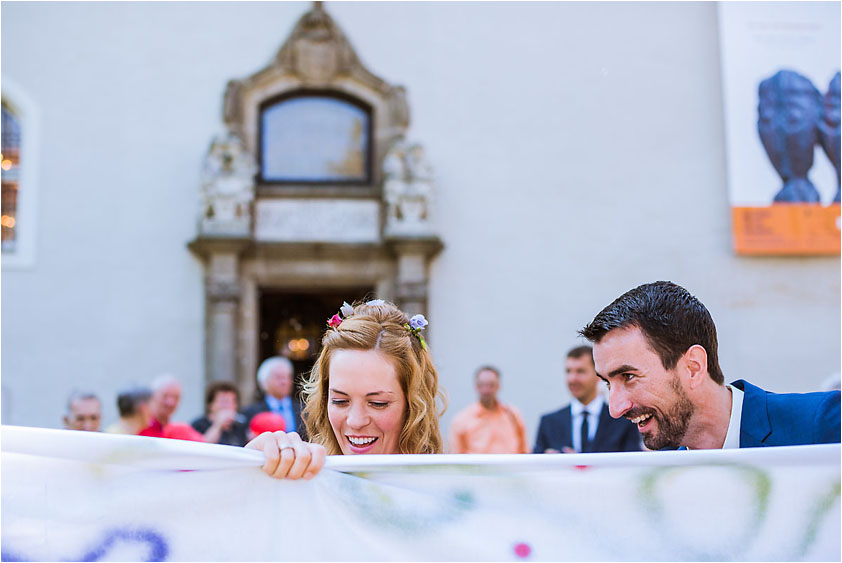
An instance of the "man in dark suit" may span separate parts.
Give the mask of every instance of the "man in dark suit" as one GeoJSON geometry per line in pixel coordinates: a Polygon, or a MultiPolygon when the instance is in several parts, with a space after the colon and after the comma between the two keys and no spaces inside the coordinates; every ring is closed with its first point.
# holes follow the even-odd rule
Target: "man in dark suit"
{"type": "Polygon", "coordinates": [[[242,413],[246,418],[245,424],[248,425],[257,413],[270,411],[280,415],[284,418],[286,426],[286,432],[296,432],[306,441],[306,429],[301,417],[302,403],[292,397],[294,370],[292,362],[287,358],[280,356],[274,356],[263,361],[257,371],[258,384],[265,394],[265,398],[243,408],[242,413]]]}
{"type": "Polygon", "coordinates": [[[533,453],[573,453],[635,451],[641,450],[640,436],[635,425],[624,419],[615,419],[610,416],[608,406],[599,392],[599,379],[595,372],[591,346],[579,346],[568,352],[565,364],[567,385],[573,398],[571,404],[557,411],[542,416],[539,426],[533,453]]]}
{"type": "Polygon", "coordinates": [[[593,343],[596,372],[609,384],[609,406],[611,417],[625,418],[636,424],[648,449],[718,449],[834,443],[840,443],[840,391],[799,394],[774,394],[739,379],[727,386],[718,361],[718,346],[715,325],[706,307],[685,289],[670,282],[659,281],[634,288],[603,309],[580,333],[593,343]]]}

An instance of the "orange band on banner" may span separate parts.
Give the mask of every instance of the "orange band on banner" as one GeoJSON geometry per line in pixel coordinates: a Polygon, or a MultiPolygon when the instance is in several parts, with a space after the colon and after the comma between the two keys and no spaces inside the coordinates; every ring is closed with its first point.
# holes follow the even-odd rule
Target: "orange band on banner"
{"type": "Polygon", "coordinates": [[[732,207],[732,214],[735,250],[738,254],[757,255],[831,255],[840,253],[840,204],[825,206],[814,204],[788,204],[782,203],[761,207],[732,207]]]}

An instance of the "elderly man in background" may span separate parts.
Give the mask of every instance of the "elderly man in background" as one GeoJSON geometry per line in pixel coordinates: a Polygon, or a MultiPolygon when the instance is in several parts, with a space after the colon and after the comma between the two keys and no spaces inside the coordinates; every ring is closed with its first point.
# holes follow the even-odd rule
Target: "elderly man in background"
{"type": "Polygon", "coordinates": [[[483,366],[478,369],[475,376],[475,383],[479,402],[470,405],[455,415],[451,427],[450,453],[490,453],[499,454],[528,453],[525,425],[518,410],[512,406],[501,403],[497,397],[500,386],[500,371],[492,366],[483,366]]]}
{"type": "Polygon", "coordinates": [[[117,404],[119,415],[119,420],[104,430],[109,433],[136,435],[150,425],[152,420],[148,404],[152,394],[150,389],[146,387],[133,387],[120,392],[117,397],[117,404]]]}
{"type": "Polygon", "coordinates": [[[248,440],[247,435],[248,427],[245,423],[245,417],[237,412],[239,404],[239,392],[235,385],[226,381],[217,381],[209,385],[206,390],[205,405],[205,415],[193,421],[191,426],[197,431],[202,433],[206,442],[227,445],[244,446],[248,440]]]}
{"type": "Polygon", "coordinates": [[[99,399],[93,392],[77,392],[72,393],[69,398],[67,404],[67,412],[63,417],[63,421],[66,428],[72,430],[79,430],[96,432],[100,430],[101,414],[101,404],[99,399]]]}
{"type": "Polygon", "coordinates": [[[258,413],[269,411],[284,417],[286,432],[296,432],[306,441],[305,429],[301,417],[302,404],[292,396],[294,372],[293,364],[288,358],[280,356],[274,356],[263,361],[257,371],[257,378],[259,386],[265,395],[263,399],[249,405],[242,410],[242,414],[246,417],[246,425],[258,413]]]}
{"type": "Polygon", "coordinates": [[[170,422],[172,416],[177,409],[180,402],[182,387],[180,382],[174,377],[168,374],[164,374],[155,378],[151,385],[152,394],[149,403],[149,407],[152,418],[150,425],[138,434],[145,436],[169,438],[205,442],[202,435],[196,431],[188,424],[170,422]]]}

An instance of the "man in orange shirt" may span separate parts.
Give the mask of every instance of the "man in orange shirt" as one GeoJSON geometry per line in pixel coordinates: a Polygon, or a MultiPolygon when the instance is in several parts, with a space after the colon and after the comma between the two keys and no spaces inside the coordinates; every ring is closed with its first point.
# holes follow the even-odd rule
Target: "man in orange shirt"
{"type": "Polygon", "coordinates": [[[519,412],[512,406],[499,402],[497,396],[500,386],[500,371],[492,366],[483,366],[476,371],[475,380],[479,401],[469,406],[455,415],[451,427],[450,453],[492,453],[499,454],[528,453],[525,426],[519,412]]]}

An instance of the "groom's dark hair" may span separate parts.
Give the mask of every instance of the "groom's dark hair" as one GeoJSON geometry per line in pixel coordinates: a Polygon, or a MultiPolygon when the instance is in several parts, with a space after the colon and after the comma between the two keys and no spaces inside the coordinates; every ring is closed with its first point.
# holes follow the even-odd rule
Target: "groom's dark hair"
{"type": "Polygon", "coordinates": [[[682,287],[668,281],[659,281],[639,286],[623,294],[599,313],[578,334],[597,344],[609,332],[614,329],[636,327],[640,329],[651,347],[658,355],[665,369],[673,369],[682,355],[693,345],[700,345],[707,351],[707,372],[715,382],[721,385],[725,382],[718,361],[718,345],[715,325],[709,312],[701,302],[682,287]]]}

